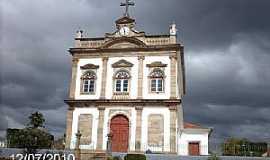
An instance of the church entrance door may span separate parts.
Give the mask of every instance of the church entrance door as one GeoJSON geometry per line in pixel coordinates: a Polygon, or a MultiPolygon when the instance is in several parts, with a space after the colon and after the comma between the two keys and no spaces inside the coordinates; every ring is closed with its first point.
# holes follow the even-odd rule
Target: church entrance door
{"type": "Polygon", "coordinates": [[[113,117],[110,124],[110,132],[112,135],[112,152],[127,152],[128,150],[129,131],[129,122],[127,118],[125,116],[121,115],[116,115],[118,116],[113,117]]]}

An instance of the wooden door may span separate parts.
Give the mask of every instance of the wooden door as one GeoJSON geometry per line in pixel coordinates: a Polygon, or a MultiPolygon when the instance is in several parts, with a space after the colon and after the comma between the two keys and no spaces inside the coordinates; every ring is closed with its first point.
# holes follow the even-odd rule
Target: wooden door
{"type": "Polygon", "coordinates": [[[190,142],[188,148],[189,146],[188,150],[189,148],[189,155],[193,156],[197,156],[200,155],[200,146],[199,142],[190,142]]]}
{"type": "Polygon", "coordinates": [[[110,130],[112,135],[112,152],[127,152],[128,150],[129,132],[129,123],[128,119],[124,116],[123,115],[119,115],[112,118],[110,126],[110,130]]]}

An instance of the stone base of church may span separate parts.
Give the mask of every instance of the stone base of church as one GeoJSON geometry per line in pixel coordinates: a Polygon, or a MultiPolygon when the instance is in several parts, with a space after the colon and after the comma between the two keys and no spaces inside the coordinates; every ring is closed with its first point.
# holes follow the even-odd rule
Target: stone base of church
{"type": "MultiPolygon", "coordinates": [[[[99,151],[95,150],[97,151],[92,150],[82,149],[81,151],[80,149],[80,154],[79,154],[80,156],[78,157],[74,157],[78,160],[107,160],[108,157],[112,157],[105,152],[107,151],[99,151]]],[[[123,153],[119,153],[120,154],[146,154],[145,152],[141,152],[131,151],[132,152],[123,153]]],[[[170,152],[162,152],[160,153],[156,153],[156,154],[173,155],[177,155],[177,154],[175,151],[174,153],[170,152]]],[[[113,157],[115,154],[114,152],[112,155],[113,157]]],[[[118,156],[118,152],[117,154],[118,156]]]]}
{"type": "Polygon", "coordinates": [[[156,100],[151,100],[151,104],[134,102],[131,101],[113,104],[112,101],[100,104],[87,103],[83,104],[76,101],[69,110],[67,116],[66,149],[74,149],[76,142],[76,134],[79,130],[82,134],[80,142],[80,147],[82,150],[102,151],[106,151],[108,139],[108,134],[112,133],[114,136],[112,140],[112,152],[121,152],[144,153],[147,151],[154,153],[177,153],[177,127],[182,125],[182,115],[177,112],[182,111],[182,107],[179,100],[160,101],[156,100]],[[179,119],[180,125],[178,122],[179,119]]]}
{"type": "Polygon", "coordinates": [[[80,160],[107,160],[108,157],[105,151],[97,151],[82,149],[84,150],[79,151],[82,153],[80,153],[80,157],[76,157],[77,160],[79,159],[80,160]]]}

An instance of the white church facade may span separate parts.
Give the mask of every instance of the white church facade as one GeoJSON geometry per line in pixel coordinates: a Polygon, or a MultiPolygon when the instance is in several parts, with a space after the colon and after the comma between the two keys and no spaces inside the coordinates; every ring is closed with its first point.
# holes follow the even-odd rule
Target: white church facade
{"type": "Polygon", "coordinates": [[[144,32],[140,32],[135,29],[135,20],[130,17],[127,13],[116,21],[116,31],[113,33],[106,33],[104,37],[95,38],[85,37],[82,31],[78,31],[75,40],[75,47],[68,49],[72,57],[72,75],[70,85],[69,98],[65,101],[68,105],[66,128],[66,149],[74,149],[76,142],[76,134],[79,130],[82,135],[80,142],[80,149],[87,150],[105,152],[107,148],[108,135],[112,136],[111,145],[112,152],[144,152],[148,151],[162,153],[169,153],[183,155],[208,155],[208,139],[211,129],[199,127],[201,126],[183,122],[183,112],[182,99],[185,94],[185,82],[184,49],[182,44],[177,42],[176,25],[172,24],[167,35],[148,35],[144,32]]]}

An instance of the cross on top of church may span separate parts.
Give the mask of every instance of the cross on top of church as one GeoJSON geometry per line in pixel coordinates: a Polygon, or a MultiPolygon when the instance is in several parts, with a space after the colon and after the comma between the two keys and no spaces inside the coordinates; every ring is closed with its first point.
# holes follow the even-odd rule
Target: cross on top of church
{"type": "Polygon", "coordinates": [[[121,3],[120,6],[125,6],[126,8],[126,10],[124,16],[129,17],[129,13],[128,12],[129,6],[134,6],[135,4],[136,3],[129,1],[131,0],[126,0],[126,2],[125,3],[121,3]]]}

